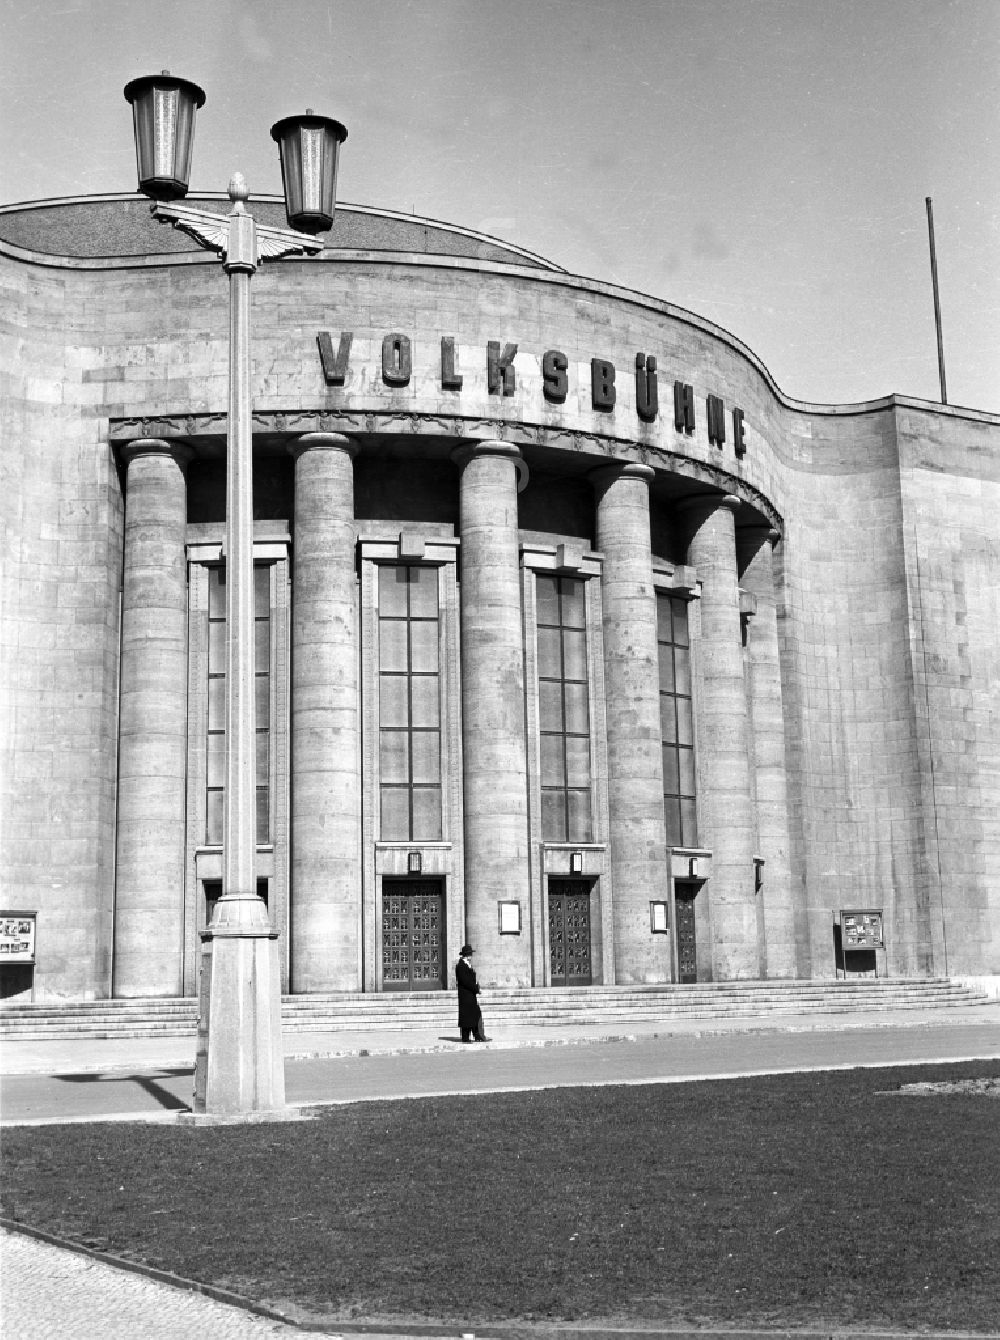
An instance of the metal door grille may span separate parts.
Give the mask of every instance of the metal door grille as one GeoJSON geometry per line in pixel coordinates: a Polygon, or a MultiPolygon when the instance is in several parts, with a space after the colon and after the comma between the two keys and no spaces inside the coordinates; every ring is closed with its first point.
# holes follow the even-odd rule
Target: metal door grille
{"type": "Polygon", "coordinates": [[[549,939],[551,980],[552,986],[579,986],[592,984],[590,916],[591,889],[590,882],[585,880],[550,880],[548,897],[549,913],[549,939]]]}
{"type": "Polygon", "coordinates": [[[678,950],[678,975],[680,983],[695,983],[697,979],[697,969],[694,895],[678,893],[675,900],[677,944],[678,950]]]}
{"type": "Polygon", "coordinates": [[[383,885],[382,948],[383,983],[384,990],[422,990],[443,989],[445,985],[444,956],[444,900],[440,881],[384,880],[383,885]]]}

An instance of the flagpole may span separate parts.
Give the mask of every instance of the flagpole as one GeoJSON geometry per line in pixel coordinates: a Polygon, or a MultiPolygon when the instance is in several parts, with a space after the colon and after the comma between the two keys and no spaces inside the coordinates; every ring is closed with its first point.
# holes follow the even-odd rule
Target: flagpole
{"type": "Polygon", "coordinates": [[[943,404],[948,404],[946,384],[942,327],[933,216],[932,198],[927,196],[926,200],[934,308],[940,387],[940,397],[943,404]]]}

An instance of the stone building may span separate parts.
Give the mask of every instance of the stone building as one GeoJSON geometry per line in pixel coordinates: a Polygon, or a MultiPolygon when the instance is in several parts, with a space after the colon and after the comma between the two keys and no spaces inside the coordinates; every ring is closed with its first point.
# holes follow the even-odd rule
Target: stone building
{"type": "MultiPolygon", "coordinates": [[[[535,255],[459,227],[344,205],[322,257],[265,264],[253,280],[258,884],[280,936],[287,992],[443,989],[462,941],[475,943],[480,980],[500,986],[830,977],[855,968],[904,977],[1000,974],[1000,416],[894,396],[855,406],[792,401],[737,337],[672,304],[569,273],[535,255]]],[[[3,992],[44,999],[193,995],[202,932],[221,889],[226,617],[224,533],[228,307],[222,268],[182,235],[156,225],[142,199],[117,194],[0,210],[2,366],[2,828],[3,992]]],[[[254,204],[263,222],[284,221],[277,201],[254,204]]]]}

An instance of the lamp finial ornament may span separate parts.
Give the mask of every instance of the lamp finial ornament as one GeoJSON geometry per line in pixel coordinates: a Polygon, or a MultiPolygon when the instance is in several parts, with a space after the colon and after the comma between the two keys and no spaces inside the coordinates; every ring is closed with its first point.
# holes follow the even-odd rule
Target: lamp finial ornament
{"type": "Polygon", "coordinates": [[[249,198],[249,191],[244,177],[242,173],[237,171],[233,173],[228,186],[229,199],[241,207],[242,203],[249,198]]]}

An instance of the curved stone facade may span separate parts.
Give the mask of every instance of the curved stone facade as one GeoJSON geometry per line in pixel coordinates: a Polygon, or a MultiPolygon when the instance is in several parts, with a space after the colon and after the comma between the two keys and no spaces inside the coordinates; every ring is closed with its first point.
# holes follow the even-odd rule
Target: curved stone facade
{"type": "MultiPolygon", "coordinates": [[[[524,986],[833,976],[838,970],[909,976],[1000,974],[1000,550],[1000,418],[896,397],[861,406],[814,406],[788,399],[753,353],[725,331],[668,303],[577,276],[499,241],[428,221],[347,207],[323,257],[265,264],[253,279],[258,879],[282,948],[286,990],[310,992],[442,989],[461,942],[474,939],[482,981],[524,986]],[[882,945],[845,954],[861,924],[850,911],[881,914],[882,945]]],[[[0,209],[3,375],[3,752],[0,850],[5,924],[33,922],[34,954],[5,950],[4,993],[69,999],[194,993],[201,933],[221,888],[225,594],[224,537],[228,311],[221,267],[154,222],[134,196],[0,209]]]]}

